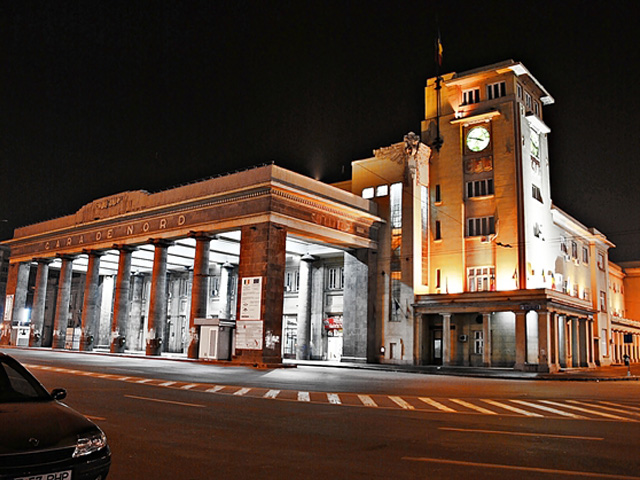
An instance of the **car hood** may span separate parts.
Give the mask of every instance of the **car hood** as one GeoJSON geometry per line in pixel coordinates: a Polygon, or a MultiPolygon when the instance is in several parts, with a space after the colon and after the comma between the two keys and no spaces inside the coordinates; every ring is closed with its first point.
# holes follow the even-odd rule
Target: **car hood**
{"type": "Polygon", "coordinates": [[[97,430],[96,426],[86,418],[60,402],[51,400],[46,401],[15,403],[0,403],[0,455],[23,453],[43,449],[47,450],[68,447],[75,447],[78,434],[90,431],[97,430]]]}

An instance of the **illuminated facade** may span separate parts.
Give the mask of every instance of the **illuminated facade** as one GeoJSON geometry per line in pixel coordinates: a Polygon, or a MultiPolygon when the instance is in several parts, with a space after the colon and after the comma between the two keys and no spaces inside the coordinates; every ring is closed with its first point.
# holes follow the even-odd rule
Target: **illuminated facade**
{"type": "Polygon", "coordinates": [[[10,242],[11,256],[1,343],[17,343],[18,332],[28,345],[87,350],[104,348],[113,352],[180,353],[196,358],[255,364],[279,364],[283,358],[399,364],[502,367],[543,372],[620,363],[625,355],[640,362],[640,307],[634,300],[640,292],[640,264],[615,265],[607,259],[612,243],[598,230],[585,226],[552,203],[549,178],[548,136],[550,131],[543,119],[543,107],[555,101],[522,64],[509,61],[458,74],[452,73],[428,81],[425,92],[426,113],[421,135],[407,134],[402,142],[375,150],[373,157],[352,162],[352,179],[332,186],[272,165],[197,182],[158,193],[126,192],[90,202],[73,215],[17,229],[10,242]]]}

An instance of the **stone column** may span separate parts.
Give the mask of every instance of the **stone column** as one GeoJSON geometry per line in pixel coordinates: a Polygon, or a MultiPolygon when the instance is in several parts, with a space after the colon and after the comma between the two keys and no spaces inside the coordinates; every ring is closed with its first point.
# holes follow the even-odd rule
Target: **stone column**
{"type": "Polygon", "coordinates": [[[98,324],[100,315],[100,300],[99,281],[100,259],[102,252],[92,251],[88,251],[88,263],[84,293],[83,303],[80,348],[81,351],[92,351],[97,337],[96,326],[98,324]]]}
{"type": "Polygon", "coordinates": [[[442,316],[442,356],[443,366],[449,366],[451,363],[451,319],[452,313],[443,313],[442,316]]]}
{"type": "Polygon", "coordinates": [[[559,336],[559,331],[558,327],[559,317],[555,312],[549,312],[550,341],[551,347],[550,351],[551,353],[551,361],[552,369],[554,372],[558,370],[560,365],[559,336]]]}
{"type": "Polygon", "coordinates": [[[124,353],[126,346],[126,337],[129,319],[129,302],[131,275],[131,270],[132,252],[136,249],[134,247],[123,245],[117,247],[119,251],[118,271],[116,279],[111,336],[111,344],[110,349],[111,353],[124,353]]]}
{"type": "Polygon", "coordinates": [[[595,343],[594,326],[594,322],[592,318],[588,318],[586,322],[587,348],[587,367],[596,367],[595,359],[595,355],[596,347],[595,343]]]}
{"type": "Polygon", "coordinates": [[[538,371],[543,373],[556,371],[555,365],[552,364],[552,343],[551,339],[552,333],[551,323],[554,322],[553,313],[542,311],[538,311],[538,371]]]}
{"type": "Polygon", "coordinates": [[[239,274],[239,299],[237,303],[237,330],[244,329],[253,336],[263,338],[250,338],[256,342],[255,346],[238,345],[239,332],[236,337],[236,356],[239,361],[264,365],[282,362],[281,344],[285,265],[286,259],[286,242],[287,232],[285,227],[271,222],[264,222],[259,224],[243,226],[241,236],[239,274]],[[262,279],[262,285],[259,318],[242,318],[246,315],[242,301],[242,284],[245,278],[258,277],[262,279]]]}
{"type": "Polygon", "coordinates": [[[571,366],[569,362],[570,356],[570,330],[568,327],[567,316],[562,314],[559,318],[559,322],[558,329],[562,334],[560,340],[559,359],[559,363],[562,368],[566,368],[571,366]]]}
{"type": "Polygon", "coordinates": [[[226,261],[221,267],[220,272],[219,301],[220,308],[218,317],[220,319],[227,320],[231,318],[231,291],[234,265],[226,261]]]}
{"type": "Polygon", "coordinates": [[[516,370],[523,371],[527,356],[527,352],[526,347],[527,347],[526,326],[526,311],[515,311],[515,362],[514,369],[516,370]]]}
{"type": "Polygon", "coordinates": [[[366,363],[369,357],[368,352],[370,343],[368,339],[368,319],[373,306],[369,293],[370,266],[375,262],[370,258],[370,253],[366,248],[344,253],[343,318],[343,354],[340,361],[366,363]]]}
{"type": "Polygon", "coordinates": [[[58,284],[58,289],[54,321],[53,336],[53,342],[52,347],[55,349],[63,349],[65,346],[66,332],[68,324],[72,275],[72,264],[74,257],[64,255],[60,256],[62,262],[58,284]]]}
{"type": "Polygon", "coordinates": [[[5,302],[5,312],[0,333],[0,345],[10,345],[11,331],[12,325],[24,320],[24,312],[26,304],[29,274],[30,267],[29,263],[20,263],[18,264],[10,264],[9,269],[6,288],[7,296],[5,302]],[[8,296],[13,295],[13,297],[8,296]]]}
{"type": "Polygon", "coordinates": [[[570,317],[569,322],[569,328],[571,332],[571,346],[572,358],[571,365],[575,368],[580,367],[580,356],[581,352],[580,343],[580,333],[579,329],[580,323],[580,319],[576,317],[570,317]]]}
{"type": "Polygon", "coordinates": [[[37,259],[37,268],[36,281],[31,318],[31,333],[29,346],[38,347],[42,345],[42,341],[45,307],[46,295],[48,278],[49,266],[52,260],[50,259],[37,259]]]}
{"type": "Polygon", "coordinates": [[[196,241],[196,247],[193,271],[193,278],[191,298],[191,305],[189,321],[189,341],[187,350],[188,358],[194,359],[198,358],[199,352],[199,340],[198,329],[195,324],[195,318],[206,318],[208,291],[208,280],[210,249],[211,236],[203,233],[197,233],[192,235],[196,241]]]}
{"type": "Polygon", "coordinates": [[[143,290],[144,276],[141,274],[135,274],[131,276],[131,296],[129,320],[127,335],[127,345],[128,349],[137,351],[146,349],[145,345],[141,345],[140,335],[145,336],[142,332],[143,326],[142,310],[143,306],[143,290]]]}
{"type": "Polygon", "coordinates": [[[483,318],[483,367],[491,367],[492,363],[491,359],[492,355],[492,349],[491,326],[491,314],[489,313],[482,314],[483,318]]]}
{"type": "MultiPolygon", "coordinates": [[[[145,351],[146,355],[151,355],[156,356],[161,355],[163,338],[167,316],[167,266],[168,248],[172,243],[160,240],[152,241],[154,245],[154,260],[152,272],[150,297],[149,300],[149,311],[146,336],[146,346],[145,351]]],[[[179,305],[179,297],[176,296],[175,301],[179,305]]]]}
{"type": "MultiPolygon", "coordinates": [[[[311,321],[312,263],[315,260],[313,256],[306,254],[300,259],[299,270],[299,284],[298,299],[297,322],[297,332],[296,359],[301,360],[309,360],[311,355],[310,349],[311,321]]],[[[345,278],[347,278],[346,271],[345,278]]]]}

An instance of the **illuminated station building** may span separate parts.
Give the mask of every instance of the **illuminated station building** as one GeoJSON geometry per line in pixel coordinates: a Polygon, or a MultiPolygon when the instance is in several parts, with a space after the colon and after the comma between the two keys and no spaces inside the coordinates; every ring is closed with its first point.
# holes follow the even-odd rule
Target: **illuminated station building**
{"type": "Polygon", "coordinates": [[[192,358],[241,364],[276,365],[287,359],[423,365],[502,367],[543,372],[621,363],[625,355],[640,362],[640,306],[624,300],[640,293],[640,262],[616,265],[607,259],[613,244],[599,231],[584,225],[551,203],[547,128],[541,110],[555,100],[521,63],[508,61],[461,73],[452,73],[428,80],[425,93],[426,114],[420,137],[409,133],[402,142],[376,150],[373,157],[352,162],[352,180],[330,185],[270,164],[158,192],[130,191],[93,201],[71,215],[16,229],[13,239],[3,243],[11,249],[0,343],[77,350],[98,350],[155,355],[171,352],[192,358]]]}

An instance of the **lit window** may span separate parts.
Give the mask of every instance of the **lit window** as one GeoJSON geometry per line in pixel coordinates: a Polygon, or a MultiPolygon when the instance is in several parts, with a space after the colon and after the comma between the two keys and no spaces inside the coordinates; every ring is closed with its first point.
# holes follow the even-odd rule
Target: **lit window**
{"type": "Polygon", "coordinates": [[[532,185],[532,194],[533,198],[534,198],[540,202],[543,203],[543,199],[541,193],[541,191],[539,187],[535,185],[532,185]]]}
{"type": "Polygon", "coordinates": [[[368,187],[362,190],[362,197],[366,199],[370,199],[374,197],[374,194],[375,192],[373,187],[368,187]]]}
{"type": "Polygon", "coordinates": [[[588,264],[589,264],[589,251],[587,247],[583,247],[582,252],[583,250],[582,260],[583,258],[583,263],[588,264]]]}
{"type": "Polygon", "coordinates": [[[474,218],[467,219],[467,237],[478,236],[484,236],[496,233],[495,232],[495,221],[493,216],[488,217],[474,218]]]}
{"type": "Polygon", "coordinates": [[[472,267],[468,269],[467,276],[468,288],[470,292],[483,291],[495,291],[495,267],[472,267]]]}
{"type": "Polygon", "coordinates": [[[540,109],[539,104],[537,101],[533,101],[534,114],[539,117],[540,115],[540,109]]]}
{"type": "Polygon", "coordinates": [[[463,93],[463,105],[478,103],[480,102],[480,89],[478,88],[474,88],[472,89],[465,90],[461,93],[463,93]]]}
{"type": "Polygon", "coordinates": [[[606,298],[606,292],[602,291],[600,291],[600,311],[605,312],[607,311],[606,298]]]}
{"type": "Polygon", "coordinates": [[[531,110],[532,102],[532,98],[530,94],[526,92],[525,93],[525,104],[528,112],[529,111],[531,110]]]}
{"type": "Polygon", "coordinates": [[[388,185],[380,185],[376,187],[375,195],[376,197],[380,197],[387,196],[389,193],[389,189],[388,185]]]}
{"type": "Polygon", "coordinates": [[[577,260],[578,258],[578,249],[577,244],[575,241],[571,241],[571,255],[572,259],[577,260]]]}
{"type": "Polygon", "coordinates": [[[561,236],[560,239],[560,247],[561,251],[564,255],[568,257],[568,247],[566,239],[564,236],[561,236]]]}
{"type": "Polygon", "coordinates": [[[494,188],[493,179],[486,179],[483,180],[467,182],[467,197],[470,198],[474,197],[485,196],[494,194],[494,188]]]}
{"type": "Polygon", "coordinates": [[[503,80],[502,82],[492,83],[494,84],[487,85],[486,89],[487,93],[487,99],[489,100],[498,98],[506,96],[506,84],[503,80]]]}
{"type": "Polygon", "coordinates": [[[523,96],[523,89],[522,87],[518,82],[517,87],[517,95],[518,99],[522,100],[523,96]]]}
{"type": "Polygon", "coordinates": [[[597,265],[600,270],[605,270],[604,259],[604,255],[602,252],[598,252],[597,265]]]}
{"type": "Polygon", "coordinates": [[[402,228],[402,183],[396,183],[391,185],[390,195],[391,223],[392,228],[402,228]]]}

